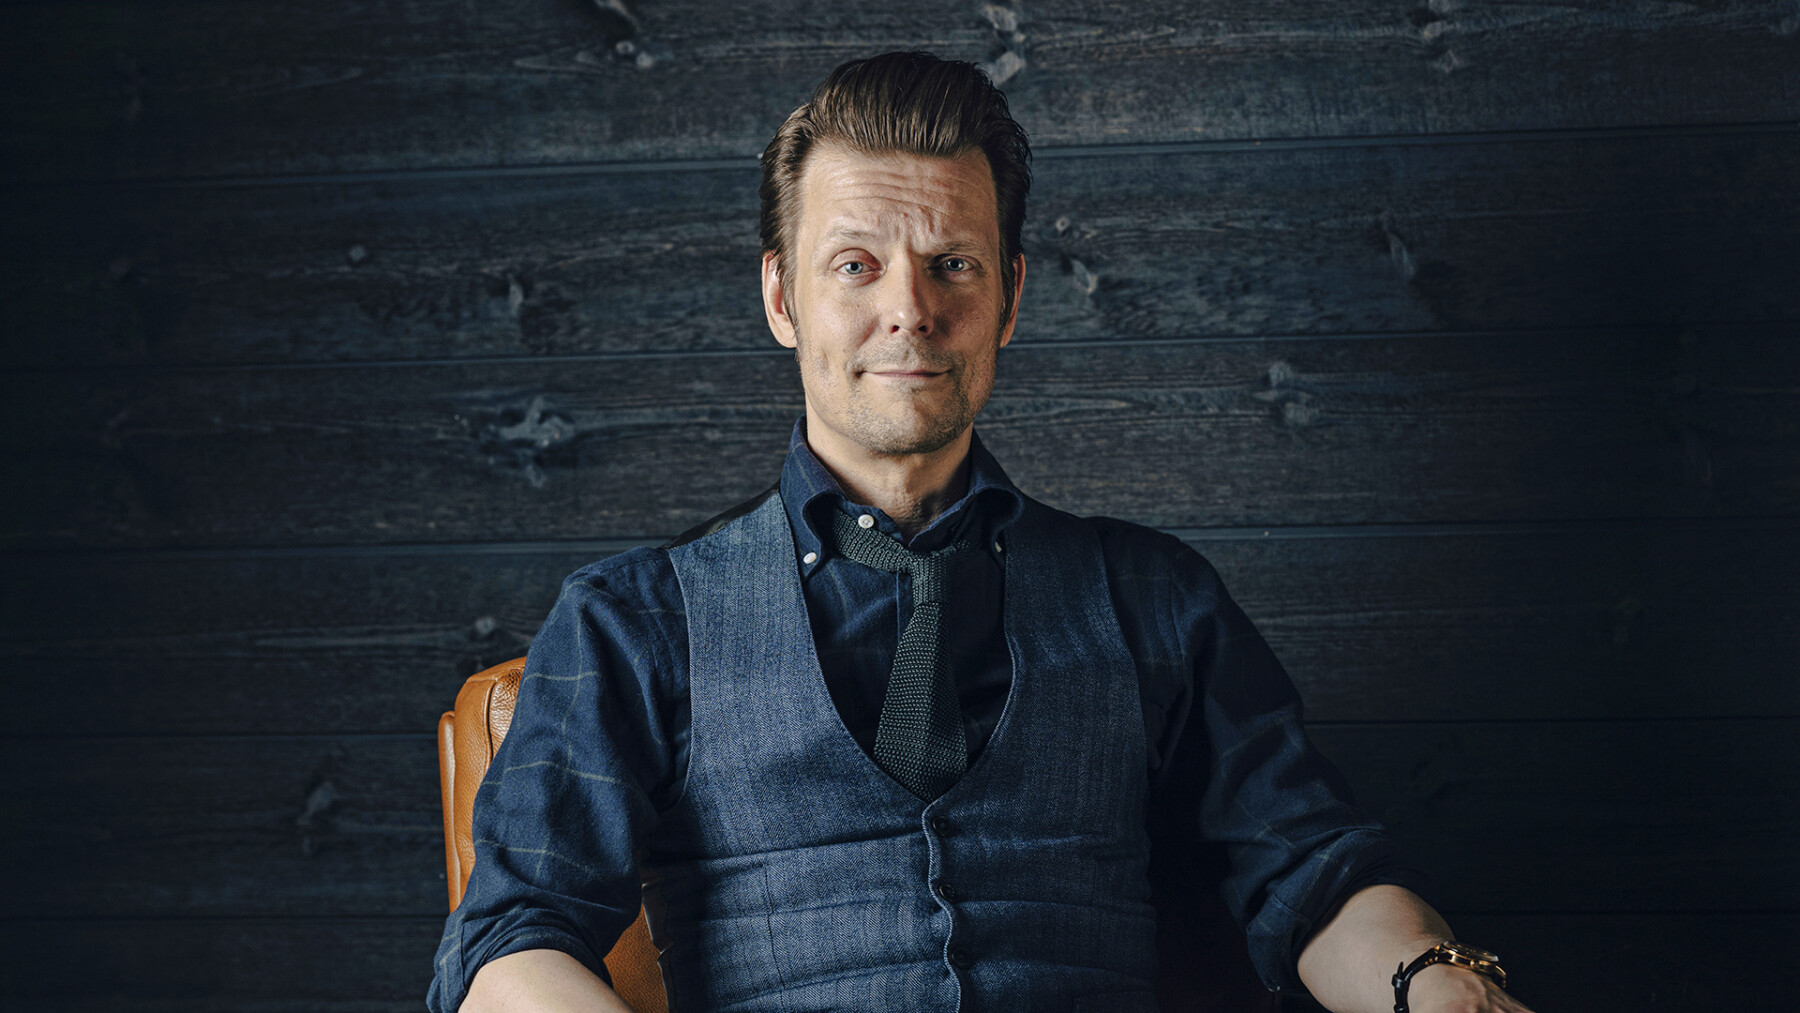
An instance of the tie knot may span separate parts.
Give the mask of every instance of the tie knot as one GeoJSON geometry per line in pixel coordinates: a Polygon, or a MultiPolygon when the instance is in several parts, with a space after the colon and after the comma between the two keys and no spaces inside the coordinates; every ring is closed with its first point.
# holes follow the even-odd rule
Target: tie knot
{"type": "Polygon", "coordinates": [[[912,579],[912,593],[915,604],[944,601],[949,567],[953,558],[971,549],[971,542],[961,541],[929,553],[920,553],[907,548],[891,537],[871,529],[864,529],[841,511],[832,510],[833,528],[838,552],[846,558],[863,565],[887,571],[908,573],[912,579]]]}

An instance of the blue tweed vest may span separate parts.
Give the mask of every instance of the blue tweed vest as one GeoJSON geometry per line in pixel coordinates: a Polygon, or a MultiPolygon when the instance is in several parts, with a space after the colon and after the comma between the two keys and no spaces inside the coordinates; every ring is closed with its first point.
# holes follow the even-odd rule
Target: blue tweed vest
{"type": "Polygon", "coordinates": [[[1015,673],[1002,718],[983,752],[949,792],[927,805],[887,776],[857,745],[839,719],[820,672],[788,524],[779,496],[711,533],[669,550],[685,602],[690,638],[692,739],[685,787],[640,856],[647,905],[675,1013],[714,1011],[936,1010],[941,1011],[1154,1011],[1154,921],[1146,875],[1144,727],[1135,670],[1108,595],[1099,542],[1080,521],[1030,500],[1005,537],[1004,626],[1015,673]]]}

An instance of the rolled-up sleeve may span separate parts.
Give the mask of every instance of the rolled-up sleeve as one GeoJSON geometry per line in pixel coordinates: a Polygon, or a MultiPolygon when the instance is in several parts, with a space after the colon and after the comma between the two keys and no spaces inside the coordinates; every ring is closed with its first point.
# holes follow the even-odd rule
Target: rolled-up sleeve
{"type": "Polygon", "coordinates": [[[1428,875],[1405,858],[1381,826],[1355,808],[1349,785],[1338,769],[1315,749],[1303,731],[1300,695],[1272,650],[1226,591],[1215,568],[1189,546],[1164,534],[1119,552],[1117,598],[1138,603],[1143,610],[1130,620],[1120,611],[1127,637],[1150,645],[1139,658],[1152,756],[1154,815],[1184,847],[1220,846],[1229,861],[1219,890],[1228,909],[1245,930],[1252,962],[1267,988],[1304,992],[1296,968],[1299,952],[1321,920],[1355,889],[1388,882],[1428,895],[1432,888],[1428,875]]]}
{"type": "Polygon", "coordinates": [[[496,957],[528,949],[554,949],[568,954],[605,979],[604,957],[637,915],[642,899],[635,857],[638,846],[655,826],[659,802],[673,791],[686,759],[685,623],[666,555],[639,548],[582,569],[564,582],[557,602],[530,647],[511,725],[477,793],[472,826],[475,861],[463,899],[446,921],[426,1002],[433,1013],[452,1013],[460,1007],[475,972],[496,957]]]}

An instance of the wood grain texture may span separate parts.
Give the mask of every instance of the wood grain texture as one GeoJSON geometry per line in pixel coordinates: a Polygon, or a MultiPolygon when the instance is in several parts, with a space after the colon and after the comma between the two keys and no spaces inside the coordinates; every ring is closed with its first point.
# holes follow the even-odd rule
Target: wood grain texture
{"type": "MultiPolygon", "coordinates": [[[[1800,717],[1800,684],[1790,677],[1800,646],[1800,531],[1781,523],[1728,528],[1577,529],[1421,534],[1405,528],[1384,534],[1193,539],[1285,664],[1306,701],[1309,719],[1325,721],[1729,717],[1800,717]]],[[[354,553],[243,558],[190,553],[14,560],[35,576],[0,595],[0,656],[12,671],[39,673],[11,706],[19,726],[54,735],[417,733],[432,727],[468,674],[524,653],[565,575],[605,551],[496,548],[401,555],[354,553]],[[91,613],[98,588],[105,603],[104,629],[91,613]]]]}
{"type": "MultiPolygon", "coordinates": [[[[1446,910],[1745,911],[1800,909],[1800,875],[1788,859],[1800,821],[1800,773],[1790,761],[1800,720],[1424,723],[1318,725],[1311,732],[1320,749],[1343,767],[1363,805],[1443,881],[1437,903],[1446,910]]],[[[17,740],[0,751],[17,776],[0,785],[0,800],[13,823],[0,853],[17,877],[10,899],[13,917],[304,916],[428,915],[442,910],[444,873],[434,741],[426,734],[412,737],[179,737],[17,740]]]]}
{"type": "Polygon", "coordinates": [[[1440,880],[1434,903],[1443,910],[1522,911],[1794,910],[1800,907],[1800,875],[1785,858],[1800,830],[1800,769],[1793,764],[1792,736],[1800,724],[1786,719],[1765,721],[1525,722],[1322,725],[1309,730],[1319,749],[1346,773],[1363,808],[1440,880]]]}
{"type": "Polygon", "coordinates": [[[1783,4],[1726,0],[1684,5],[1619,5],[1594,1],[1525,8],[1492,0],[1453,3],[1299,0],[1274,7],[1240,1],[1197,8],[1174,0],[1111,6],[1063,0],[999,3],[935,1],[872,10],[816,2],[724,5],[688,0],[612,4],[540,0],[455,8],[403,0],[373,4],[202,0],[156,5],[68,1],[14,6],[2,55],[10,80],[0,112],[7,179],[195,176],[755,156],[787,113],[840,61],[885,50],[919,48],[988,65],[1039,146],[1789,120],[1800,107],[1793,10],[1783,4]]]}
{"type": "Polygon", "coordinates": [[[1800,681],[1791,677],[1800,649],[1800,590],[1790,576],[1800,570],[1800,535],[1781,523],[1736,529],[1611,531],[1604,528],[1478,535],[1396,533],[1390,537],[1199,543],[1297,681],[1312,720],[1332,721],[1800,716],[1800,681]]]}
{"type": "MultiPolygon", "coordinates": [[[[1586,138],[1097,156],[1041,160],[1024,239],[1029,268],[1017,339],[1020,343],[1260,335],[1502,329],[1792,320],[1800,316],[1800,198],[1790,183],[1800,172],[1800,130],[1746,134],[1586,138]]],[[[0,261],[13,364],[304,362],[773,348],[759,302],[754,168],[675,171],[652,167],[514,177],[417,176],[274,186],[17,189],[0,194],[0,208],[20,237],[0,261]]]]}
{"type": "MultiPolygon", "coordinates": [[[[1800,346],[1785,328],[1674,333],[1603,332],[1389,339],[1014,347],[1002,354],[999,385],[982,421],[983,437],[1025,491],[1071,512],[1108,514],[1163,527],[1790,514],[1795,508],[1800,346]]],[[[213,546],[643,537],[687,528],[768,485],[778,473],[800,397],[793,363],[779,354],[420,366],[16,375],[4,386],[5,461],[14,489],[3,517],[11,545],[213,546]]]]}
{"type": "Polygon", "coordinates": [[[5,749],[7,768],[19,777],[0,793],[15,828],[0,848],[34,895],[13,910],[48,917],[244,916],[311,917],[441,913],[445,906],[443,832],[434,735],[401,737],[156,738],[27,740],[5,749]]]}
{"type": "MultiPolygon", "coordinates": [[[[442,918],[383,919],[34,920],[9,918],[0,935],[16,962],[0,996],[19,1013],[417,1013],[428,983],[442,918]]],[[[1790,912],[1710,914],[1452,914],[1459,936],[1497,950],[1515,978],[1514,993],[1537,1008],[1609,1013],[1732,1011],[1736,1013],[1788,1013],[1790,1003],[1770,985],[1769,950],[1791,950],[1800,939],[1800,916],[1790,912]]],[[[1319,1007],[1294,1002],[1294,1013],[1319,1007]]]]}
{"type": "Polygon", "coordinates": [[[282,919],[9,919],[0,936],[16,958],[0,997],[13,1013],[348,1013],[417,1013],[422,1009],[444,920],[441,916],[408,918],[282,919]]]}

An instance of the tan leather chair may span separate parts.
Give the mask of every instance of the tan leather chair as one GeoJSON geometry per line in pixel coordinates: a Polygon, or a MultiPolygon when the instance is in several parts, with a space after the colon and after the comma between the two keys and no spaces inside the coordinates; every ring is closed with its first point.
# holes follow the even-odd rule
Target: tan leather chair
{"type": "MultiPolygon", "coordinates": [[[[1152,862],[1153,900],[1158,908],[1159,1004],[1163,1013],[1256,1013],[1278,1009],[1278,1000],[1259,985],[1250,966],[1242,934],[1204,884],[1191,877],[1209,878],[1216,873],[1183,871],[1190,878],[1184,887],[1160,875],[1152,862]],[[1171,897],[1201,898],[1170,905],[1171,897]]],[[[449,901],[452,911],[461,900],[474,860],[471,829],[474,798],[492,758],[510,726],[525,658],[518,658],[470,676],[457,697],[454,709],[440,717],[438,735],[449,901]]],[[[617,992],[636,1013],[668,1013],[667,998],[643,909],[604,961],[617,992]]]]}
{"type": "MultiPolygon", "coordinates": [[[[510,727],[525,659],[520,657],[470,676],[456,698],[455,709],[444,713],[439,721],[438,737],[449,903],[452,911],[459,904],[473,866],[472,815],[475,796],[496,751],[510,727]]],[[[655,948],[651,941],[643,909],[604,960],[616,992],[637,1013],[667,1013],[667,1002],[655,948]]]]}

